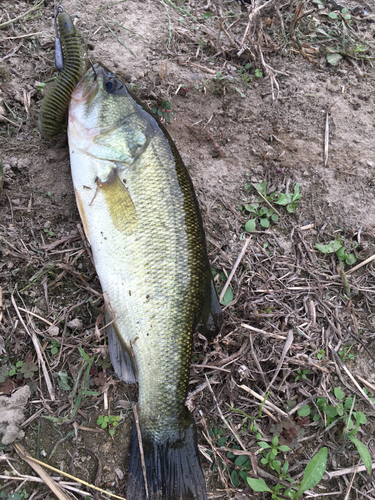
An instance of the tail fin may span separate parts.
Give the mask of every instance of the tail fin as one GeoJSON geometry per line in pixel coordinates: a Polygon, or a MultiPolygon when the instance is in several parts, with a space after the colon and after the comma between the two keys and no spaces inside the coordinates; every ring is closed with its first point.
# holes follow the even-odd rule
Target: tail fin
{"type": "MultiPolygon", "coordinates": [[[[182,431],[171,431],[169,436],[162,443],[146,436],[142,436],[143,449],[149,500],[207,500],[205,481],[199,459],[195,424],[192,420],[190,425],[182,431]]],[[[134,423],[132,432],[129,469],[126,496],[127,500],[147,500],[136,425],[134,423]]]]}

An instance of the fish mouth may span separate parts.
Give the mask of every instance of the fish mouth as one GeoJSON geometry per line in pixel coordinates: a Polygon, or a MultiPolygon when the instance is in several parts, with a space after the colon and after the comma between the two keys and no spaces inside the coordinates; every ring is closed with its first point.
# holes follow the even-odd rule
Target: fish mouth
{"type": "Polygon", "coordinates": [[[85,102],[90,103],[97,94],[99,90],[103,89],[103,83],[109,76],[113,76],[111,72],[110,72],[99,63],[95,63],[84,75],[81,79],[77,84],[71,96],[72,99],[80,103],[85,102]]]}

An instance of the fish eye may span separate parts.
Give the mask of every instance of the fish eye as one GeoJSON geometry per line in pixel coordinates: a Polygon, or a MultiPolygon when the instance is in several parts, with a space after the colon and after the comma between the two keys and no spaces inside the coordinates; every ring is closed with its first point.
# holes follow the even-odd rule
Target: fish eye
{"type": "Polygon", "coordinates": [[[124,88],[124,85],[118,80],[114,78],[108,78],[104,84],[104,87],[107,93],[111,94],[115,94],[116,93],[124,88]]]}

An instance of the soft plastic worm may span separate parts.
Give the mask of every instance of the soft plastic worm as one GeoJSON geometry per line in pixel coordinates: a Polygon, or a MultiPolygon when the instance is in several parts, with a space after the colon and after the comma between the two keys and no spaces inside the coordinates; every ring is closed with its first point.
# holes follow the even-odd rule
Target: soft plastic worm
{"type": "Polygon", "coordinates": [[[79,37],[76,33],[74,25],[69,15],[62,11],[62,7],[59,5],[55,18],[55,25],[58,30],[56,34],[55,47],[55,61],[57,69],[61,70],[52,87],[46,95],[42,102],[39,114],[38,125],[38,129],[43,138],[49,140],[53,138],[61,129],[62,121],[70,100],[72,92],[83,73],[84,65],[79,37]]]}

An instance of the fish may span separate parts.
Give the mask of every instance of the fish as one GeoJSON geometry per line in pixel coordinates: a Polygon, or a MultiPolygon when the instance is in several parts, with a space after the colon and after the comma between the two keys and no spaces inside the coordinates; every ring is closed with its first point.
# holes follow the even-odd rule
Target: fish
{"type": "Polygon", "coordinates": [[[126,382],[139,384],[138,416],[140,433],[133,424],[130,448],[130,459],[126,494],[127,500],[206,500],[206,488],[197,446],[197,433],[193,417],[185,405],[191,359],[193,333],[196,327],[209,338],[215,336],[222,328],[222,312],[215,289],[209,264],[201,215],[191,179],[174,143],[165,128],[116,76],[100,63],[96,63],[83,77],[72,93],[69,110],[68,135],[72,176],[77,204],[86,236],[90,244],[97,274],[101,283],[105,303],[110,357],[116,373],[126,382]],[[139,434],[141,438],[142,458],[140,449],[139,434]]]}
{"type": "Polygon", "coordinates": [[[59,73],[51,88],[43,99],[39,113],[38,122],[38,129],[42,137],[47,140],[50,140],[59,133],[62,127],[62,122],[70,101],[71,93],[82,76],[84,71],[85,65],[82,52],[80,38],[69,14],[63,11],[61,4],[57,9],[55,17],[55,29],[56,33],[55,44],[55,64],[59,73]]]}

